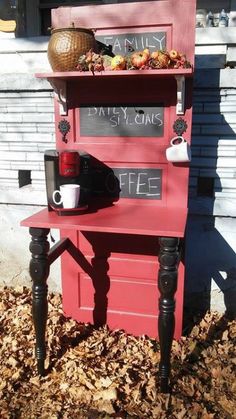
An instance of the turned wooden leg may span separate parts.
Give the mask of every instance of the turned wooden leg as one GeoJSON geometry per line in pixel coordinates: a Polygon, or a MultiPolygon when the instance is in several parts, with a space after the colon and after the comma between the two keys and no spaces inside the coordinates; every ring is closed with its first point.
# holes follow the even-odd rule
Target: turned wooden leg
{"type": "Polygon", "coordinates": [[[30,263],[30,274],[33,281],[32,294],[33,292],[32,310],[33,320],[35,329],[36,339],[35,354],[36,354],[38,373],[43,376],[45,372],[44,363],[46,355],[45,335],[48,309],[47,294],[47,280],[49,273],[49,263],[48,259],[49,243],[47,240],[47,236],[49,232],[49,229],[37,228],[30,228],[30,233],[32,237],[32,240],[30,244],[30,249],[32,256],[30,263]]]}
{"type": "Polygon", "coordinates": [[[160,237],[159,240],[160,245],[159,260],[160,265],[158,277],[158,286],[160,293],[158,327],[160,347],[160,354],[161,356],[159,368],[160,380],[160,388],[162,393],[167,393],[170,391],[169,386],[170,364],[171,350],[175,325],[175,319],[174,315],[175,309],[175,301],[174,297],[177,287],[177,280],[179,256],[178,246],[179,244],[179,238],[174,238],[160,237]]]}

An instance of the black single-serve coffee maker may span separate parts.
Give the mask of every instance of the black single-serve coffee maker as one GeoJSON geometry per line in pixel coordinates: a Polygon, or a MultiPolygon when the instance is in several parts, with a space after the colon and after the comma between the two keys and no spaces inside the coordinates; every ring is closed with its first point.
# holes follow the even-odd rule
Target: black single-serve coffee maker
{"type": "Polygon", "coordinates": [[[90,161],[90,157],[87,153],[70,150],[60,151],[54,150],[46,150],[44,156],[46,186],[48,209],[50,211],[55,210],[63,213],[62,205],[56,205],[53,201],[52,197],[55,190],[59,190],[61,185],[68,184],[76,184],[80,185],[80,195],[78,208],[84,209],[88,206],[91,194],[91,186],[90,161]]]}

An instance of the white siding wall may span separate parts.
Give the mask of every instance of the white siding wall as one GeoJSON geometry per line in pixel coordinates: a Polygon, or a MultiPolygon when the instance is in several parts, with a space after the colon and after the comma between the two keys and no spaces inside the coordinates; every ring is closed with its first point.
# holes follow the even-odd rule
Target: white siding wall
{"type": "Polygon", "coordinates": [[[7,185],[9,180],[11,185],[18,188],[19,182],[18,170],[31,170],[32,186],[40,185],[41,187],[44,183],[43,164],[43,153],[46,148],[50,148],[54,143],[54,114],[52,102],[52,93],[46,92],[21,92],[15,93],[10,92],[6,93],[0,92],[0,184],[7,185]]]}
{"type": "Polygon", "coordinates": [[[186,239],[186,293],[185,304],[190,310],[209,308],[209,301],[211,308],[223,311],[227,308],[236,313],[236,185],[236,71],[235,66],[236,62],[235,51],[236,35],[235,28],[217,28],[201,29],[196,31],[196,70],[194,82],[194,103],[192,141],[192,156],[189,189],[189,201],[190,215],[187,228],[186,239]],[[208,192],[208,196],[203,196],[199,183],[201,179],[205,185],[209,179],[213,187],[208,192]]]}
{"type": "Polygon", "coordinates": [[[236,210],[236,89],[235,48],[232,44],[236,42],[235,28],[210,29],[197,30],[196,44],[196,71],[194,87],[194,106],[192,138],[192,151],[193,157],[191,165],[190,182],[190,209],[192,213],[211,214],[218,216],[236,216],[236,210]],[[200,196],[197,186],[200,177],[212,179],[214,186],[212,197],[204,197],[200,196]]]}
{"type": "Polygon", "coordinates": [[[46,71],[50,70],[46,52],[48,39],[39,37],[30,39],[2,39],[0,46],[0,57],[1,61],[0,72],[0,189],[1,203],[12,204],[30,204],[39,205],[46,204],[43,155],[46,149],[55,147],[53,97],[53,93],[50,85],[42,80],[37,80],[34,75],[35,72],[46,71]],[[31,184],[19,188],[19,177],[25,170],[30,171],[31,184]]]}

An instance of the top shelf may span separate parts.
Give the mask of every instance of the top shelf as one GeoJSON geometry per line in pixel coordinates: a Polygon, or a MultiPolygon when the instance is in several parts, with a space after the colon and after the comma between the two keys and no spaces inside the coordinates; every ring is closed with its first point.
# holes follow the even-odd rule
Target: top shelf
{"type": "Polygon", "coordinates": [[[154,77],[173,77],[177,76],[190,77],[193,75],[193,68],[188,68],[186,69],[170,69],[148,70],[131,70],[109,71],[95,72],[94,74],[90,71],[78,71],[60,72],[40,73],[36,73],[36,78],[45,78],[49,80],[57,80],[59,79],[64,80],[68,80],[75,79],[83,77],[87,78],[96,77],[104,78],[111,77],[154,77]]]}
{"type": "Polygon", "coordinates": [[[67,90],[67,84],[72,80],[97,78],[102,79],[123,77],[131,79],[132,78],[175,78],[177,83],[176,112],[177,115],[183,115],[185,111],[185,79],[193,76],[193,69],[190,68],[182,69],[169,69],[147,70],[131,70],[109,71],[97,72],[93,73],[89,71],[52,72],[48,73],[37,73],[34,75],[38,78],[47,79],[54,90],[60,106],[60,115],[68,115],[67,90]]]}

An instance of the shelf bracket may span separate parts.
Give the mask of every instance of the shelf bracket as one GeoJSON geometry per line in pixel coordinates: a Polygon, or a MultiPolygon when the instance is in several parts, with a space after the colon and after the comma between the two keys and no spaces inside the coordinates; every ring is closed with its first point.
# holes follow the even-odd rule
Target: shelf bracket
{"type": "Polygon", "coordinates": [[[177,84],[177,95],[176,114],[179,115],[183,115],[185,110],[185,77],[176,75],[175,77],[177,84]]]}
{"type": "Polygon", "coordinates": [[[64,115],[64,116],[68,115],[67,96],[67,84],[65,80],[59,79],[48,79],[48,80],[52,87],[54,91],[57,102],[58,100],[59,106],[59,111],[60,115],[64,115]]]}

